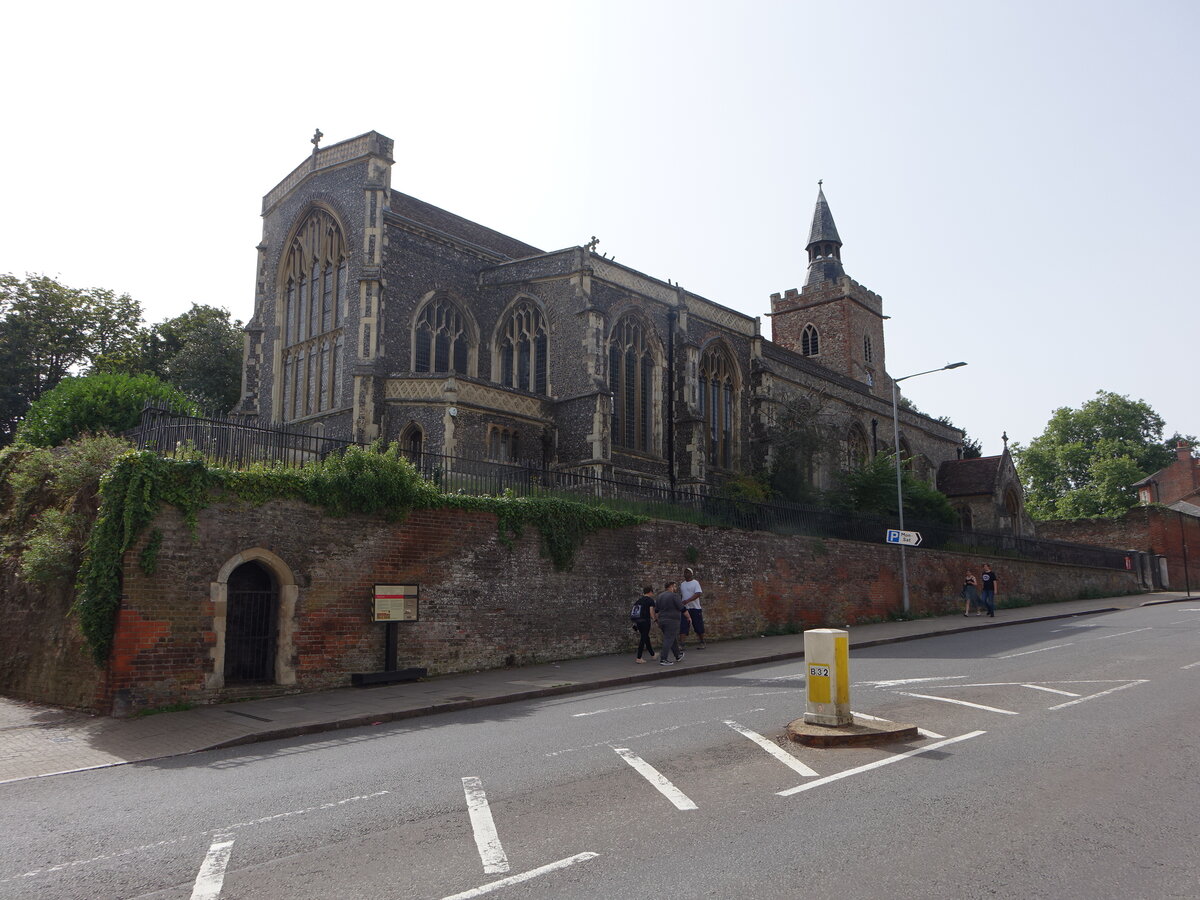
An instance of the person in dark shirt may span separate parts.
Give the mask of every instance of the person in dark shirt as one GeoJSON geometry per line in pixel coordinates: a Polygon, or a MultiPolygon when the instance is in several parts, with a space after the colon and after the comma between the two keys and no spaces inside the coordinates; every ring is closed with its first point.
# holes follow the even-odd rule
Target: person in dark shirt
{"type": "Polygon", "coordinates": [[[996,575],[989,564],[983,564],[982,568],[981,583],[982,587],[981,594],[981,600],[987,611],[988,617],[994,617],[995,613],[995,592],[997,580],[996,575]]]}
{"type": "Polygon", "coordinates": [[[685,654],[677,639],[682,618],[688,614],[681,596],[676,589],[676,583],[672,581],[664,584],[664,591],[658,594],[655,600],[655,617],[663,633],[659,665],[666,666],[674,665],[675,661],[682,660],[685,654]],[[675,655],[674,661],[668,659],[669,652],[675,655]]]}
{"type": "MultiPolygon", "coordinates": [[[[965,578],[964,584],[962,589],[959,594],[965,602],[964,616],[969,616],[971,612],[971,605],[973,601],[977,606],[981,603],[976,581],[973,574],[968,573],[965,578]]],[[[978,616],[983,613],[977,613],[978,616]]]]}
{"type": "Polygon", "coordinates": [[[655,654],[650,638],[650,631],[655,601],[653,588],[648,585],[643,588],[643,595],[638,599],[639,611],[639,617],[633,620],[634,627],[639,631],[639,641],[636,658],[636,663],[643,663],[642,653],[644,649],[648,651],[648,656],[652,659],[655,654]]]}

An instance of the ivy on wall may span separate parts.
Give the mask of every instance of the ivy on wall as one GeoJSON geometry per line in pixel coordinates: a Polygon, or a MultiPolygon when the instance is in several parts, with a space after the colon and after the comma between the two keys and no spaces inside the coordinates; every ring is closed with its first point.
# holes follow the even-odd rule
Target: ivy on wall
{"type": "MultiPolygon", "coordinates": [[[[97,662],[103,665],[110,653],[120,601],[120,573],[122,557],[163,507],[175,507],[194,528],[198,511],[225,495],[258,505],[277,498],[306,501],[332,515],[374,514],[396,522],[415,509],[452,508],[488,512],[497,516],[500,539],[510,547],[530,524],[539,530],[541,552],[560,570],[569,569],[583,540],[594,531],[637,524],[646,518],[629,512],[552,497],[486,497],[447,493],[421,477],[395,445],[349,449],[344,453],[297,468],[266,464],[242,471],[211,467],[199,456],[187,459],[166,459],[148,451],[131,451],[117,458],[100,483],[100,508],[79,569],[75,607],[84,635],[97,662]]],[[[153,571],[162,535],[154,535],[138,559],[144,571],[153,571]]]]}

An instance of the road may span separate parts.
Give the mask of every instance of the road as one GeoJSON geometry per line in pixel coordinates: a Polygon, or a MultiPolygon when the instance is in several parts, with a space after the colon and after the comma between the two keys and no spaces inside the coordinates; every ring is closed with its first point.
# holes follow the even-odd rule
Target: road
{"type": "Polygon", "coordinates": [[[920,740],[887,747],[812,749],[780,740],[786,724],[804,713],[803,661],[719,672],[300,739],[0,785],[0,898],[448,898],[803,897],[908,898],[1155,898],[1200,896],[1200,862],[1194,848],[1200,817],[1200,604],[1181,603],[925,639],[856,651],[850,660],[854,711],[921,726],[920,740]]]}

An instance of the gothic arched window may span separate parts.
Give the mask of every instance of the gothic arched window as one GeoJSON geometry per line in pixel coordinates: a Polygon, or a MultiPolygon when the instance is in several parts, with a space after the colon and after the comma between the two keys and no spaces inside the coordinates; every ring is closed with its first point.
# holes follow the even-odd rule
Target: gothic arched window
{"type": "Polygon", "coordinates": [[[467,318],[459,306],[447,297],[438,297],[426,305],[418,315],[414,329],[414,371],[418,373],[447,373],[470,374],[468,369],[473,341],[467,318]]]}
{"type": "Polygon", "coordinates": [[[531,300],[522,300],[513,306],[503,321],[497,333],[496,364],[494,379],[505,386],[546,395],[548,388],[548,342],[546,320],[540,309],[531,300]]]}
{"type": "Polygon", "coordinates": [[[489,459],[502,462],[512,462],[517,460],[519,456],[519,434],[515,429],[505,426],[489,425],[487,447],[489,459]]]}
{"type": "Polygon", "coordinates": [[[804,328],[801,337],[801,353],[805,356],[814,356],[819,355],[820,350],[819,343],[819,334],[816,328],[813,324],[809,323],[804,328]]]}
{"type": "Polygon", "coordinates": [[[655,378],[657,357],[644,325],[636,318],[628,316],[619,321],[612,331],[609,344],[609,387],[613,394],[613,409],[611,427],[612,443],[616,446],[649,453],[655,450],[654,427],[658,412],[655,378]]]}
{"type": "Polygon", "coordinates": [[[701,357],[699,376],[700,386],[700,403],[705,423],[705,431],[709,465],[732,469],[734,452],[734,424],[736,412],[735,394],[736,390],[735,366],[729,353],[723,345],[718,344],[709,347],[701,357]]]}
{"type": "Polygon", "coordinates": [[[846,440],[846,468],[851,471],[859,469],[865,466],[869,459],[869,452],[866,432],[856,424],[851,427],[846,440]]]}
{"type": "Polygon", "coordinates": [[[342,331],[349,295],[346,246],[342,230],[333,216],[324,209],[314,209],[304,220],[294,237],[281,267],[281,309],[278,320],[283,340],[282,363],[283,383],[278,391],[282,419],[289,420],[338,408],[341,404],[342,331]]]}

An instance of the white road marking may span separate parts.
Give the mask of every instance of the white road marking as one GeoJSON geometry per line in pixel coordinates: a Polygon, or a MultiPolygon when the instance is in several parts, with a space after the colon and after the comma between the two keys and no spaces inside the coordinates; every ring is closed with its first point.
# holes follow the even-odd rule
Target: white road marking
{"type": "Polygon", "coordinates": [[[196,878],[190,900],[218,900],[222,890],[226,870],[234,841],[232,837],[222,836],[210,846],[204,861],[196,878]]]}
{"type": "Polygon", "coordinates": [[[691,702],[705,702],[729,699],[741,699],[747,696],[767,696],[777,694],[794,694],[794,690],[778,690],[734,695],[712,696],[692,696],[672,698],[656,701],[648,701],[641,703],[623,706],[605,708],[573,714],[572,717],[589,717],[595,715],[629,710],[652,706],[691,702]]]}
{"type": "Polygon", "coordinates": [[[469,900],[509,886],[525,882],[542,875],[563,869],[578,862],[584,861],[596,858],[599,854],[592,852],[585,852],[540,867],[463,892],[442,898],[442,900],[469,900]]]}
{"type": "Polygon", "coordinates": [[[1083,697],[1054,706],[1047,708],[1051,711],[1054,711],[1075,705],[1113,693],[1128,688],[1142,684],[1147,683],[1149,679],[1138,679],[1095,694],[1083,697]]]}
{"type": "MultiPolygon", "coordinates": [[[[945,737],[944,735],[918,727],[917,731],[920,736],[930,739],[941,739],[945,737]]],[[[853,716],[867,720],[885,722],[891,722],[892,720],[852,711],[853,716]]]]}
{"type": "Polygon", "coordinates": [[[346,804],[391,794],[387,789],[367,795],[361,795],[302,809],[276,814],[245,822],[228,825],[195,834],[185,834],[178,837],[124,849],[93,857],[61,863],[2,879],[0,883],[19,878],[26,878],[61,871],[69,868],[102,862],[140,852],[152,850],[201,837],[223,835],[236,829],[258,825],[284,818],[330,809],[346,804]]]}
{"type": "Polygon", "coordinates": [[[847,777],[884,766],[936,750],[949,745],[985,734],[985,731],[979,730],[956,737],[947,739],[919,748],[899,754],[871,763],[812,781],[784,791],[776,792],[780,796],[790,796],[847,777]]]}
{"type": "Polygon", "coordinates": [[[816,777],[818,773],[784,750],[774,742],[732,720],[725,720],[725,724],[751,740],[778,760],[793,770],[805,777],[816,777]]]}
{"type": "Polygon", "coordinates": [[[873,686],[884,688],[916,683],[962,679],[968,677],[964,675],[958,675],[954,676],[934,677],[927,677],[900,679],[877,681],[869,681],[857,682],[854,684],[873,686]]]}
{"type": "Polygon", "coordinates": [[[895,692],[901,695],[944,702],[952,704],[961,705],[987,711],[995,712],[1008,715],[1018,715],[1018,712],[988,706],[951,698],[905,692],[895,692]]]}
{"type": "Polygon", "coordinates": [[[499,874],[509,871],[510,866],[498,836],[488,802],[479,777],[462,777],[463,787],[467,802],[475,840],[483,865],[485,874],[499,874]]]}
{"type": "Polygon", "coordinates": [[[1072,697],[1077,697],[1081,696],[1080,694],[1035,684],[1024,683],[1019,686],[1072,697]]]}
{"type": "Polygon", "coordinates": [[[1137,629],[1129,631],[1104,635],[1089,640],[1097,641],[1140,632],[1153,629],[1150,627],[1146,627],[1137,629]]]}
{"type": "Polygon", "coordinates": [[[1041,652],[1073,646],[1073,642],[1060,645],[1055,645],[1051,646],[997,657],[992,657],[998,659],[1009,659],[1041,652]]]}
{"type": "MultiPolygon", "coordinates": [[[[687,728],[710,724],[715,720],[700,720],[692,722],[684,723],[609,740],[601,741],[586,745],[547,752],[543,756],[550,758],[568,753],[597,748],[599,747],[612,748],[613,744],[618,742],[625,743],[649,736],[667,733],[687,728]]],[[[756,712],[765,711],[765,708],[753,708],[745,712],[756,712]]]]}
{"type": "Polygon", "coordinates": [[[648,781],[680,810],[691,810],[698,809],[697,805],[656,769],[628,749],[613,747],[614,751],[620,755],[624,760],[648,781]]]}
{"type": "Polygon", "coordinates": [[[1200,662],[1196,662],[1194,663],[1185,665],[1180,668],[1185,670],[1193,668],[1197,666],[1200,666],[1200,662]]]}

